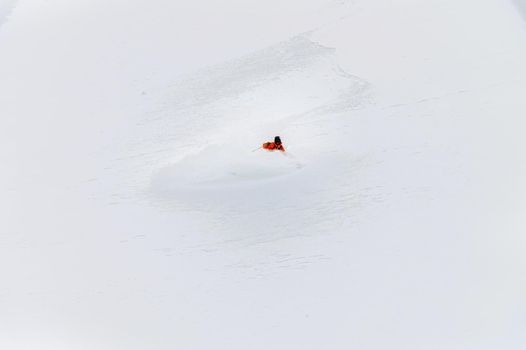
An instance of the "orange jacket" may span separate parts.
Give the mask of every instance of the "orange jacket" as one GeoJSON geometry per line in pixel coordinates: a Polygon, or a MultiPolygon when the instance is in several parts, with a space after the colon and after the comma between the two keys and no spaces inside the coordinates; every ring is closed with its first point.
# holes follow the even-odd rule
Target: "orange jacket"
{"type": "Polygon", "coordinates": [[[283,152],[285,152],[285,149],[282,144],[279,144],[279,145],[273,142],[267,142],[262,145],[262,148],[270,151],[279,150],[283,152]]]}

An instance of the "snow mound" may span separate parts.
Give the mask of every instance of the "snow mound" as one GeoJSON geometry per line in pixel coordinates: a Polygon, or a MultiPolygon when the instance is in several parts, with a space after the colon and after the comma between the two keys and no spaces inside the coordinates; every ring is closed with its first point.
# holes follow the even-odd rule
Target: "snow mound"
{"type": "Polygon", "coordinates": [[[225,146],[211,146],[194,155],[188,156],[176,163],[160,170],[153,178],[152,184],[154,192],[173,192],[202,189],[211,189],[253,186],[275,180],[295,172],[303,168],[303,164],[286,153],[278,152],[269,152],[261,150],[254,152],[239,152],[236,146],[225,146]]]}

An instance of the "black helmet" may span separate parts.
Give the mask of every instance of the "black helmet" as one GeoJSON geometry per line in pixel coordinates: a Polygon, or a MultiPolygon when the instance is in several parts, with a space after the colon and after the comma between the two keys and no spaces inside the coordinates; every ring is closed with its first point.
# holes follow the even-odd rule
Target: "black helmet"
{"type": "Polygon", "coordinates": [[[281,144],[281,140],[279,136],[275,136],[274,141],[276,144],[281,144]]]}

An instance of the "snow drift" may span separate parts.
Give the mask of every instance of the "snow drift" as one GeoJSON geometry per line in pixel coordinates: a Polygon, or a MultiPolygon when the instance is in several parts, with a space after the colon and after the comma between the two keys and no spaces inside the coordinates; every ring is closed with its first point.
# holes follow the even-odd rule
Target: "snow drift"
{"type": "Polygon", "coordinates": [[[219,146],[204,150],[198,154],[184,159],[171,167],[161,170],[154,178],[154,188],[163,194],[171,190],[188,190],[194,188],[211,188],[227,186],[234,186],[274,179],[289,174],[302,167],[301,163],[295,162],[286,155],[282,153],[278,156],[274,154],[265,154],[251,155],[246,152],[236,152],[232,150],[235,145],[219,146]]]}

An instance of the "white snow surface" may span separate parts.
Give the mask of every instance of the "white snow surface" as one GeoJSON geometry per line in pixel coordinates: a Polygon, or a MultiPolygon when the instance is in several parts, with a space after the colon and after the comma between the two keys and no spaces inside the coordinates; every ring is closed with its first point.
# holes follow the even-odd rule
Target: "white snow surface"
{"type": "Polygon", "coordinates": [[[9,15],[13,8],[16,0],[3,0],[0,4],[0,27],[6,22],[9,16],[9,15]]]}
{"type": "Polygon", "coordinates": [[[75,0],[0,0],[0,349],[17,350],[319,349],[404,350],[523,350],[526,346],[526,155],[526,98],[526,25],[522,0],[310,0],[264,1],[75,0]],[[277,134],[285,141],[286,154],[255,150],[277,134]]]}

